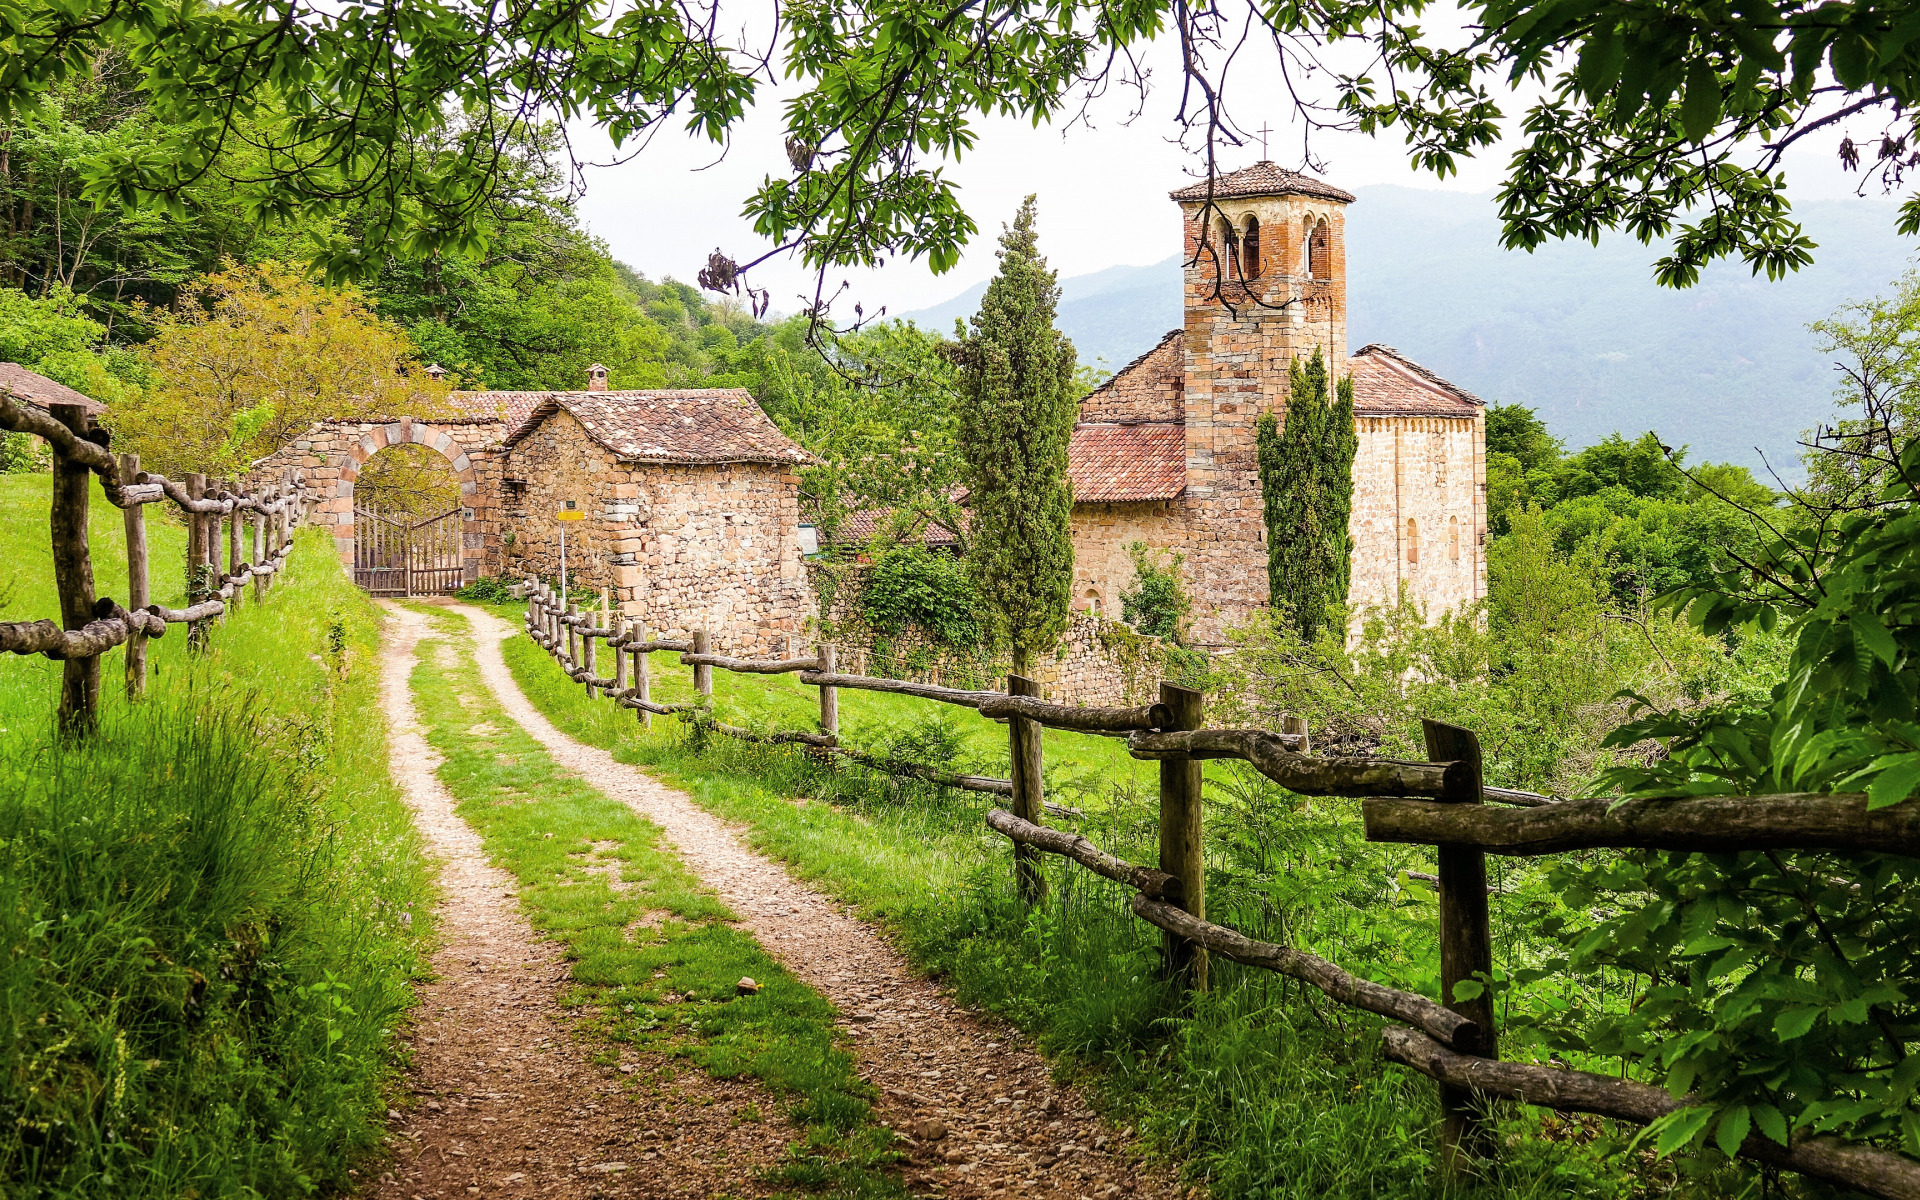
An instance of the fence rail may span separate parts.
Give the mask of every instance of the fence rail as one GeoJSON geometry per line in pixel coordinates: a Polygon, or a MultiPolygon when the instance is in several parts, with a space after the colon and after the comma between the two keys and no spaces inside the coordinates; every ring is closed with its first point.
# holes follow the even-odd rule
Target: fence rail
{"type": "MultiPolygon", "coordinates": [[[[1491,986],[1493,961],[1485,855],[1537,855],[1604,847],[1717,851],[1792,848],[1920,854],[1920,804],[1868,811],[1861,795],[1691,796],[1669,800],[1566,800],[1484,784],[1478,740],[1469,730],[1426,721],[1428,762],[1313,755],[1303,723],[1290,718],[1284,731],[1203,728],[1204,698],[1197,692],[1163,683],[1159,703],[1128,708],[1072,708],[1043,701],[1031,681],[1010,675],[1006,694],[839,673],[829,644],[810,659],[753,660],[713,654],[704,630],[687,641],[663,641],[623,618],[583,611],[530,580],[526,629],[576,681],[648,714],[672,713],[707,730],[752,742],[797,744],[886,773],[1009,798],[985,818],[1013,847],[1016,885],[1030,903],[1045,898],[1037,854],[1054,854],[1133,889],[1132,913],[1164,932],[1168,975],[1196,991],[1207,988],[1209,954],[1297,979],[1339,1004],[1386,1017],[1385,1056],[1437,1081],[1441,1094],[1443,1167],[1467,1175],[1497,1151],[1485,1113],[1491,1097],[1648,1124],[1696,1100],[1673,1098],[1661,1088],[1586,1072],[1500,1060],[1491,986]],[[1254,939],[1205,919],[1200,761],[1236,758],[1296,793],[1357,800],[1368,840],[1433,845],[1439,858],[1441,1000],[1367,981],[1314,954],[1254,939]],[[1045,826],[1043,815],[1072,815],[1041,795],[1040,727],[1127,736],[1132,756],[1161,765],[1160,865],[1129,864],[1079,835],[1045,826]],[[839,746],[837,694],[842,688],[908,696],[970,708],[1008,725],[1011,780],[960,776],[839,746]],[[711,671],[715,668],[753,674],[793,673],[820,692],[820,730],[769,733],[726,725],[711,716],[711,671]],[[655,706],[647,695],[647,652],[677,650],[694,674],[698,701],[655,706]],[[595,674],[595,641],[605,641],[618,661],[613,678],[595,674]]],[[[1893,1200],[1920,1200],[1920,1162],[1893,1151],[1822,1136],[1781,1146],[1756,1133],[1740,1147],[1741,1156],[1893,1200]]]]}
{"type": "Polygon", "coordinates": [[[86,732],[97,723],[102,658],[110,649],[126,646],[125,686],[129,697],[140,697],[146,685],[146,641],[163,636],[169,624],[186,624],[191,646],[204,645],[209,624],[241,602],[251,581],[256,603],[262,602],[292,549],[292,530],[304,519],[308,497],[303,475],[284,471],[275,486],[253,494],[209,485],[203,474],[175,480],[140,471],[137,455],[111,453],[81,405],[53,404],[45,410],[18,401],[0,386],[0,429],[37,435],[49,444],[53,458],[50,536],[61,619],[0,623],[0,652],[41,655],[64,662],[58,722],[66,732],[86,732]],[[149,601],[149,553],[143,507],[165,500],[187,515],[189,607],[175,610],[149,601]],[[125,604],[96,594],[89,523],[91,477],[98,477],[107,500],[122,511],[129,587],[125,604]],[[251,526],[251,557],[243,560],[243,513],[251,526]],[[226,526],[226,566],[221,563],[222,521],[226,526]]]}

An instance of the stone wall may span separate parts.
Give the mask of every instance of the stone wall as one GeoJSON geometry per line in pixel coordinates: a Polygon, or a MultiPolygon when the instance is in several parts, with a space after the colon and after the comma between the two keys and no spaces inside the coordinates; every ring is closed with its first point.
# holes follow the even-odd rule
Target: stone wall
{"type": "Polygon", "coordinates": [[[1116,620],[1123,616],[1121,594],[1133,585],[1135,572],[1126,547],[1136,540],[1154,547],[1182,551],[1187,543],[1186,514],[1182,500],[1075,505],[1072,516],[1072,534],[1075,554],[1073,596],[1073,609],[1102,614],[1116,620]]]}
{"type": "Polygon", "coordinates": [[[1355,543],[1350,605],[1355,608],[1393,604],[1403,583],[1410,597],[1436,613],[1464,599],[1477,599],[1485,595],[1482,419],[1361,417],[1357,420],[1359,445],[1355,461],[1354,504],[1350,529],[1355,543]]]}
{"type": "Polygon", "coordinates": [[[1082,402],[1078,420],[1091,423],[1126,422],[1179,422],[1183,416],[1183,405],[1185,358],[1179,331],[1175,331],[1147,353],[1125,367],[1104,385],[1090,393],[1082,402]]]}
{"type": "MultiPolygon", "coordinates": [[[[829,568],[813,564],[815,593],[833,596],[825,624],[814,622],[815,638],[823,628],[835,646],[840,670],[971,689],[1003,690],[1011,662],[1003,652],[957,652],[939,645],[926,631],[913,626],[889,636],[869,627],[860,614],[861,571],[841,575],[837,588],[822,577],[829,568]]],[[[1069,626],[1053,654],[1043,656],[1033,669],[1045,697],[1060,703],[1091,706],[1130,705],[1157,699],[1157,687],[1169,668],[1165,644],[1099,614],[1083,610],[1072,613],[1069,626]]]]}
{"type": "Polygon", "coordinates": [[[569,571],[575,588],[595,592],[608,587],[618,610],[672,637],[703,627],[712,633],[718,651],[754,654],[782,651],[789,637],[802,635],[814,608],[798,544],[798,477],[786,466],[749,463],[698,465],[623,463],[586,433],[564,409],[547,418],[512,447],[507,475],[522,483],[511,490],[508,514],[516,535],[511,554],[516,571],[558,578],[561,522],[555,516],[570,500],[587,518],[566,523],[569,571]]]}

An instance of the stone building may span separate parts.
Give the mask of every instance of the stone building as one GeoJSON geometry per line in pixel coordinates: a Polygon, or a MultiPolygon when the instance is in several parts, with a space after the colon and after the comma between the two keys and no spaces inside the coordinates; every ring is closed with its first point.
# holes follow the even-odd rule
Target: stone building
{"type": "Polygon", "coordinates": [[[1135,573],[1126,546],[1134,541],[1185,555],[1184,578],[1194,602],[1192,637],[1213,646],[1268,599],[1263,503],[1255,459],[1255,422],[1264,411],[1284,419],[1290,362],[1320,349],[1337,377],[1352,373],[1359,447],[1354,466],[1352,607],[1390,603],[1403,587],[1433,612],[1485,595],[1484,403],[1383,345],[1347,354],[1344,212],[1354,196],[1319,180],[1264,163],[1171,193],[1183,213],[1185,323],[1084,399],[1069,451],[1074,490],[1075,608],[1117,615],[1135,573]]]}
{"type": "Polygon", "coordinates": [[[609,391],[599,369],[590,390],[580,392],[468,394],[464,404],[496,403],[512,425],[502,441],[502,512],[512,539],[504,550],[510,573],[559,577],[561,529],[565,525],[568,575],[576,593],[594,595],[607,587],[618,610],[663,632],[708,628],[720,650],[756,651],[781,648],[785,634],[801,635],[813,608],[799,542],[798,467],[810,461],[808,454],[780,432],[747,392],[736,389],[609,391]],[[558,513],[580,511],[585,518],[562,522],[558,513]]]}
{"type": "Polygon", "coordinates": [[[314,519],[331,528],[343,566],[354,567],[357,535],[353,487],[367,461],[388,447],[416,443],[441,453],[461,484],[462,577],[535,574],[559,579],[561,511],[583,514],[566,525],[568,574],[583,604],[607,589],[619,610],[663,632],[684,632],[699,624],[713,633],[717,647],[750,651],[781,647],[785,633],[800,634],[814,607],[800,552],[797,467],[811,459],[780,432],[747,392],[738,389],[610,391],[605,368],[595,365],[583,392],[485,391],[452,393],[455,416],[320,422],[288,446],[251,466],[254,478],[270,478],[283,467],[300,467],[323,493],[314,519]]]}

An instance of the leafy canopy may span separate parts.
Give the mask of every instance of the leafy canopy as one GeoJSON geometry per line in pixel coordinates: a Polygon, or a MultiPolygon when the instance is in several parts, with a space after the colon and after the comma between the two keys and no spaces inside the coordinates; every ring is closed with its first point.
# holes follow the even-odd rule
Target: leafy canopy
{"type": "MultiPolygon", "coordinates": [[[[151,134],[77,147],[73,165],[89,201],[185,215],[195,189],[210,181],[248,219],[358,214],[356,234],[315,226],[316,257],[334,275],[365,275],[387,257],[482,256],[492,230],[482,218],[514,148],[548,125],[592,121],[625,148],[672,129],[723,144],[776,72],[795,90],[785,107],[786,155],[745,204],[758,236],[822,269],[911,256],[948,269],[977,228],[941,167],[975,147],[983,116],[1058,120],[1113,86],[1147,89],[1144,44],[1163,36],[1181,45],[1179,133],[1208,169],[1222,148],[1246,145],[1229,69],[1241,47],[1268,45],[1266,71],[1317,81],[1294,100],[1304,128],[1401,133],[1417,165],[1441,175],[1508,134],[1519,143],[1500,193],[1506,244],[1519,247],[1622,228],[1647,241],[1672,237],[1657,273],[1666,284],[1690,284],[1706,262],[1730,255],[1774,276],[1809,262],[1813,246],[1790,216],[1781,157],[1804,134],[1834,125],[1849,132],[1842,165],[1877,171],[1891,185],[1914,163],[1912,114],[1920,111],[1920,32],[1906,3],[1769,0],[1732,8],[1679,2],[1465,0],[1465,36],[1419,25],[1426,0],[1270,0],[1242,12],[1148,0],[930,6],[891,0],[805,0],[779,9],[779,36],[757,46],[717,4],[669,5],[638,0],[609,9],[543,0],[505,7],[456,0],[177,4],[154,0],[78,0],[10,8],[1,18],[0,121],[39,117],[55,87],[89,76],[105,53],[122,55],[154,124],[151,134]]],[[[722,289],[742,286],[741,264],[716,253],[705,280],[722,289]]],[[[1904,219],[1920,228],[1920,199],[1904,219]]]]}

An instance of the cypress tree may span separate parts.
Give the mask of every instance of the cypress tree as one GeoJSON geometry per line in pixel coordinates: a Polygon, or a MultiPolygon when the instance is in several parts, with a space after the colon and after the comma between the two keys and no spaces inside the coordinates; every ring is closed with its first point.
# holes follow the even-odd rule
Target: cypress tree
{"type": "Polygon", "coordinates": [[[960,368],[956,444],[964,462],[971,520],[967,561],[992,627],[1011,647],[1016,674],[1029,674],[1034,653],[1048,649],[1066,627],[1070,605],[1073,563],[1068,446],[1078,407],[1070,385],[1077,360],[1073,345],[1053,327],[1059,292],[1055,275],[1037,251],[1034,196],[1029,196],[1000,240],[999,273],[989,285],[970,332],[962,334],[950,353],[960,368]]]}
{"type": "Polygon", "coordinates": [[[1357,448],[1351,377],[1340,381],[1330,401],[1327,365],[1317,347],[1310,361],[1293,360],[1289,370],[1289,394],[1284,427],[1268,411],[1256,423],[1256,447],[1268,536],[1270,602],[1308,642],[1316,639],[1344,608],[1350,583],[1351,551],[1352,465],[1357,448]]]}

